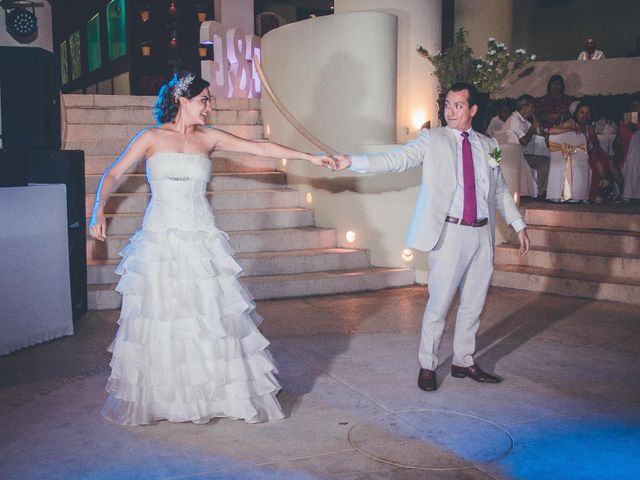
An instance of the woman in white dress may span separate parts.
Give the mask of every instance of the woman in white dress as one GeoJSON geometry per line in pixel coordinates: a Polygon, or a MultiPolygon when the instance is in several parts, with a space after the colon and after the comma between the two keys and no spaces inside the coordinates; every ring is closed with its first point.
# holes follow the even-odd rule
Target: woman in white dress
{"type": "Polygon", "coordinates": [[[122,276],[116,289],[124,295],[118,331],[109,349],[112,353],[111,372],[106,388],[109,395],[101,414],[122,425],[141,425],[164,419],[175,422],[206,423],[217,416],[239,419],[252,423],[285,417],[275,396],[281,388],[275,376],[277,371],[267,348],[269,343],[256,328],[262,318],[256,313],[253,298],[237,278],[242,269],[235,261],[225,233],[217,228],[205,193],[211,172],[210,154],[215,150],[249,153],[266,157],[300,159],[333,168],[332,158],[304,153],[271,142],[246,140],[204,124],[212,103],[207,81],[189,72],[181,72],[161,89],[154,113],[159,125],[142,131],[131,142],[122,154],[103,174],[97,193],[89,228],[91,237],[104,241],[106,234],[104,206],[118,179],[137,162],[146,159],[147,176],[152,194],[141,228],[121,252],[122,259],[115,272],[122,276]]]}

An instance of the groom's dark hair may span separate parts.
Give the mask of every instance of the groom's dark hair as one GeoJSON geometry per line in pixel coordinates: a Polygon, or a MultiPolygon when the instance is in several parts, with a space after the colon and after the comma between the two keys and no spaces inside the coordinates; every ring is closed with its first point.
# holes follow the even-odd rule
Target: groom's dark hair
{"type": "Polygon", "coordinates": [[[447,93],[450,91],[459,92],[466,89],[469,93],[468,98],[469,109],[473,106],[478,104],[479,93],[477,89],[473,84],[464,82],[456,82],[451,85],[447,91],[447,93]]]}

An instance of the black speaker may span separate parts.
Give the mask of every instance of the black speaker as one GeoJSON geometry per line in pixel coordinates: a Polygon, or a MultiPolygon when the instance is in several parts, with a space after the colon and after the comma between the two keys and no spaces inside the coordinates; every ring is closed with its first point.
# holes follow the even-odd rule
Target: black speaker
{"type": "Polygon", "coordinates": [[[23,152],[9,152],[4,150],[0,150],[0,187],[7,187],[26,186],[28,182],[28,162],[26,154],[23,152]]]}
{"type": "Polygon", "coordinates": [[[30,47],[0,47],[0,100],[2,149],[60,148],[60,112],[59,99],[60,91],[59,68],[56,55],[40,48],[30,47]]]}
{"type": "Polygon", "coordinates": [[[87,295],[86,235],[84,152],[79,150],[31,150],[18,152],[26,157],[28,168],[28,183],[61,183],[66,185],[67,195],[67,217],[69,236],[69,261],[72,308],[74,321],[78,320],[87,310],[88,306],[87,295]]]}
{"type": "Polygon", "coordinates": [[[72,311],[73,321],[77,321],[88,310],[87,285],[86,241],[86,229],[75,229],[69,228],[69,263],[72,311]]]}
{"type": "Polygon", "coordinates": [[[86,231],[85,196],[84,151],[79,150],[54,150],[43,149],[37,150],[19,151],[26,155],[28,166],[28,183],[64,183],[67,188],[67,202],[68,224],[70,228],[79,228],[86,231]]]}

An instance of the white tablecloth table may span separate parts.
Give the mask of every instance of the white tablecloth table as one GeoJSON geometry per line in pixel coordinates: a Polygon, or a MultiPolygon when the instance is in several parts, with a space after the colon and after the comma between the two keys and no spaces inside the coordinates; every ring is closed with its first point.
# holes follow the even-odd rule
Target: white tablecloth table
{"type": "Polygon", "coordinates": [[[23,187],[0,188],[0,356],[19,349],[66,335],[73,335],[73,330],[69,273],[66,186],[53,184],[23,187]]]}

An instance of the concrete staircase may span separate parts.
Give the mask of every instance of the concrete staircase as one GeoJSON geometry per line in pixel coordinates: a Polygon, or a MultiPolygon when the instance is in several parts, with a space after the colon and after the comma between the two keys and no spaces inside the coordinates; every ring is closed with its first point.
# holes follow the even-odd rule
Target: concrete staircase
{"type": "MultiPolygon", "coordinates": [[[[244,270],[243,282],[257,299],[280,298],[370,290],[411,284],[415,281],[413,269],[377,268],[370,266],[367,251],[337,247],[336,230],[315,227],[313,210],[298,207],[298,192],[287,187],[285,174],[276,170],[276,160],[225,152],[216,152],[212,157],[212,175],[207,194],[215,212],[217,225],[229,234],[231,244],[237,253],[236,258],[244,270]]],[[[154,123],[150,113],[155,97],[104,96],[98,95],[65,95],[63,99],[63,148],[85,150],[85,161],[87,213],[91,210],[101,173],[122,151],[130,139],[141,129],[154,123]]],[[[114,288],[118,278],[112,271],[119,260],[118,253],[141,223],[150,195],[144,172],[144,162],[127,174],[106,205],[108,235],[105,243],[87,239],[89,309],[119,308],[121,300],[114,288]]],[[[208,122],[237,135],[254,139],[262,138],[262,130],[259,100],[239,99],[216,99],[208,122]]]]}
{"type": "Polygon", "coordinates": [[[609,206],[587,205],[553,205],[536,202],[525,204],[525,218],[533,248],[526,257],[518,257],[518,245],[504,245],[496,247],[495,266],[492,284],[498,286],[550,293],[561,295],[631,303],[640,305],[640,205],[621,205],[609,206]]]}

